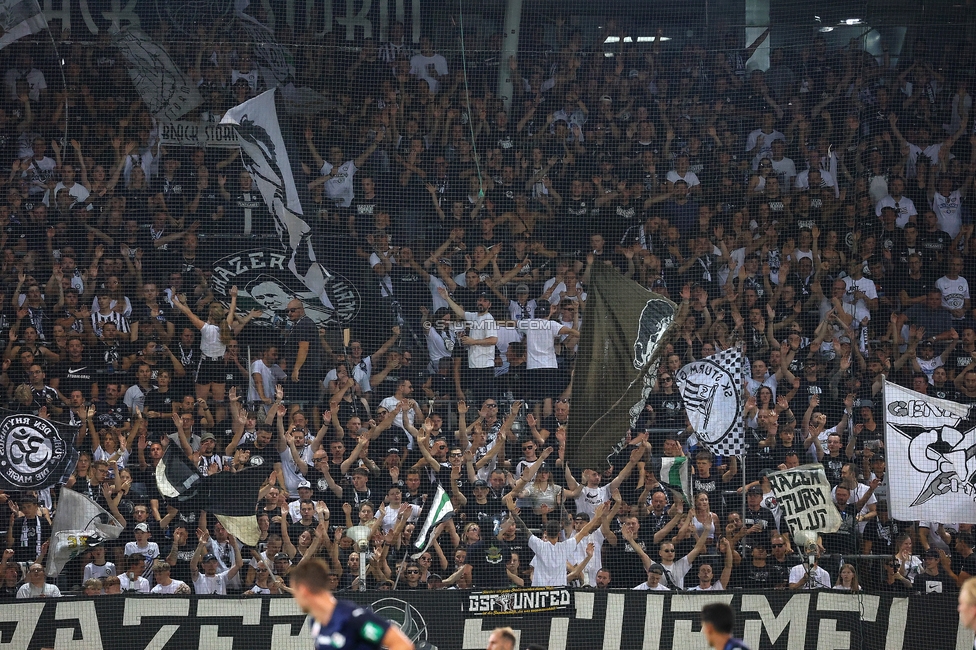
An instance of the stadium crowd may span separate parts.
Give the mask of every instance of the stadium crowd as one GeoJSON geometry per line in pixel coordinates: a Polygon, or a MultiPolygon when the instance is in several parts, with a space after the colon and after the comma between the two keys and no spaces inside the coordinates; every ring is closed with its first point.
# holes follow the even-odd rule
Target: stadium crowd
{"type": "MultiPolygon", "coordinates": [[[[6,536],[0,595],[23,597],[131,592],[265,595],[285,591],[287,573],[305,558],[321,556],[331,564],[337,589],[358,589],[363,562],[369,589],[498,588],[517,585],[670,590],[872,588],[924,593],[950,591],[976,573],[972,527],[951,522],[902,522],[889,518],[881,402],[884,377],[931,396],[976,404],[976,321],[967,280],[976,270],[974,227],[965,202],[976,168],[967,43],[939,50],[920,38],[898,57],[868,55],[857,42],[831,50],[821,34],[796,49],[773,48],[767,71],[745,69],[768,31],[746,47],[734,33],[707,45],[630,44],[622,21],[605,25],[617,45],[588,45],[559,18],[554,42],[536,25],[524,25],[517,59],[500,60],[500,35],[463,61],[451,42],[443,55],[425,35],[415,47],[397,24],[386,42],[362,41],[357,48],[296,47],[296,79],[332,100],[297,128],[305,212],[319,256],[362,288],[361,316],[344,342],[340,328],[316,325],[335,306],[284,293],[271,279],[214,296],[213,263],[233,248],[280,247],[276,227],[236,150],[168,147],[109,42],[66,45],[63,86],[30,43],[6,48],[0,158],[9,167],[0,204],[0,334],[7,339],[0,378],[11,412],[40,414],[70,429],[82,456],[67,486],[94,499],[125,524],[122,536],[71,563],[55,582],[42,575],[59,489],[0,495],[0,532],[6,536]],[[587,284],[594,265],[605,265],[684,306],[688,314],[662,356],[655,387],[638,422],[607,455],[608,467],[569,467],[565,432],[572,413],[572,370],[587,312],[587,284]],[[739,339],[745,344],[748,452],[742,460],[714,457],[698,445],[673,378],[684,364],[728,348],[739,339]],[[207,513],[180,511],[159,493],[153,471],[171,445],[207,474],[261,466],[268,477],[256,510],[261,543],[244,547],[207,513]],[[769,471],[822,462],[845,523],[816,546],[817,566],[804,567],[769,486],[769,471]],[[424,505],[440,483],[449,491],[456,513],[417,560],[410,555],[424,505]],[[662,460],[681,456],[693,465],[693,500],[686,504],[661,482],[662,460]],[[508,67],[516,89],[508,112],[495,92],[499,66],[508,67]],[[369,551],[361,556],[344,531],[359,524],[370,527],[369,551]],[[861,554],[885,557],[879,564],[844,558],[861,554]]],[[[227,35],[163,43],[204,93],[199,119],[218,122],[224,111],[268,88],[269,78],[244,40],[227,35]]]]}

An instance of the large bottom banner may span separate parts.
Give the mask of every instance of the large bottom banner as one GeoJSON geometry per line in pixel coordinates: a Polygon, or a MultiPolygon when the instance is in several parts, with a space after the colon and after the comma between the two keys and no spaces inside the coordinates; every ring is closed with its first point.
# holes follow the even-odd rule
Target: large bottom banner
{"type": "MultiPolygon", "coordinates": [[[[446,650],[484,650],[492,629],[510,625],[519,637],[519,649],[535,643],[550,650],[618,650],[671,648],[706,649],[697,614],[703,605],[716,601],[728,603],[738,612],[736,631],[753,649],[830,650],[850,648],[887,650],[906,649],[972,650],[973,634],[958,625],[953,596],[939,594],[898,597],[887,595],[853,595],[836,591],[806,592],[671,594],[556,589],[524,590],[502,592],[425,591],[344,593],[340,596],[371,606],[380,614],[398,623],[419,648],[446,650]]],[[[70,598],[16,601],[0,605],[0,648],[12,650],[90,650],[111,649],[202,650],[239,648],[285,650],[308,650],[312,648],[305,617],[289,598],[107,596],[98,598],[70,598]]]]}

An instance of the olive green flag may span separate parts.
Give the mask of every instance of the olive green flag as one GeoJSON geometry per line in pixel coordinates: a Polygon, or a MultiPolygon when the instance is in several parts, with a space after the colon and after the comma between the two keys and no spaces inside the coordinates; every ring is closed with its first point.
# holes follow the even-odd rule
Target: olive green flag
{"type": "Polygon", "coordinates": [[[590,468],[602,471],[607,465],[607,456],[626,433],[644,406],[644,401],[650,390],[649,376],[667,342],[676,319],[677,307],[673,302],[627,278],[608,265],[597,263],[592,267],[586,289],[586,305],[573,381],[573,406],[567,434],[566,458],[574,470],[590,468]]]}

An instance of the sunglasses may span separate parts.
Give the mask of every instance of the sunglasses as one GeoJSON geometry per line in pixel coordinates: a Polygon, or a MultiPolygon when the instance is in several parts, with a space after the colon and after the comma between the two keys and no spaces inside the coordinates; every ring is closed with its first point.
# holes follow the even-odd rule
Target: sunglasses
{"type": "Polygon", "coordinates": [[[663,382],[671,382],[674,380],[670,377],[661,377],[660,381],[661,380],[663,382]]]}
{"type": "Polygon", "coordinates": [[[418,574],[421,573],[417,570],[408,570],[407,569],[406,574],[418,574]]]}
{"type": "Polygon", "coordinates": [[[452,457],[461,457],[464,455],[460,452],[453,452],[449,455],[452,457]]]}
{"type": "Polygon", "coordinates": [[[499,406],[495,403],[490,403],[492,404],[485,404],[484,406],[488,408],[496,408],[499,406]]]}

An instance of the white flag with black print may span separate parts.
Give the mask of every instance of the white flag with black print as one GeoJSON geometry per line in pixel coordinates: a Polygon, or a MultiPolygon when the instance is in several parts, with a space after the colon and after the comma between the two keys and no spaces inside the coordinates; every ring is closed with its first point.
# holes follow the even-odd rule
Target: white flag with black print
{"type": "Polygon", "coordinates": [[[138,28],[130,26],[112,33],[112,43],[124,58],[129,75],[136,90],[151,112],[157,119],[169,121],[176,120],[202,104],[203,100],[196,85],[172,60],[166,50],[138,28]]]}
{"type": "Polygon", "coordinates": [[[24,37],[41,31],[47,27],[47,21],[37,0],[0,0],[0,40],[0,49],[1,49],[24,37]]]}
{"type": "Polygon", "coordinates": [[[892,518],[904,521],[919,520],[976,524],[976,413],[972,406],[924,395],[890,382],[885,382],[885,433],[888,471],[891,475],[889,481],[889,510],[892,518]]]}
{"type": "Polygon", "coordinates": [[[743,357],[741,347],[734,346],[707,357],[687,364],[676,373],[674,378],[683,400],[690,424],[700,443],[717,456],[739,456],[745,452],[745,440],[742,416],[742,384],[743,357]]]}

